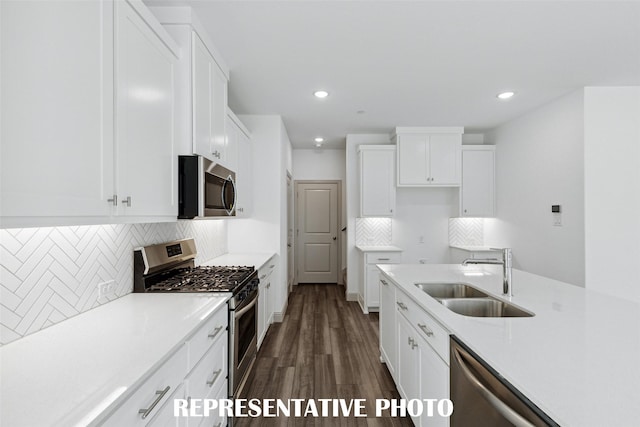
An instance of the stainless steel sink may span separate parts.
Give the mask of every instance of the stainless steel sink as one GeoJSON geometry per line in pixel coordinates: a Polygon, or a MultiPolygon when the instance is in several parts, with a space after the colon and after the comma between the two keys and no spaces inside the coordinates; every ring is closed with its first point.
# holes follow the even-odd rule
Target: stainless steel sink
{"type": "Polygon", "coordinates": [[[440,299],[439,302],[452,311],[462,315],[474,317],[532,317],[534,314],[506,302],[487,297],[488,298],[470,298],[448,299],[440,299]]]}
{"type": "Polygon", "coordinates": [[[437,299],[448,298],[477,298],[488,297],[487,294],[465,283],[446,283],[417,283],[414,285],[432,297],[437,299]]]}

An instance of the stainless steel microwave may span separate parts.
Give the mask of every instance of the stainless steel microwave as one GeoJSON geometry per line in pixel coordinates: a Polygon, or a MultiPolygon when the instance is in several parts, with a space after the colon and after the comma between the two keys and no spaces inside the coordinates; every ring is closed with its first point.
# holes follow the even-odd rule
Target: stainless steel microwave
{"type": "Polygon", "coordinates": [[[179,195],[178,218],[182,219],[235,216],[236,195],[235,178],[235,173],[201,156],[179,156],[179,195]]]}

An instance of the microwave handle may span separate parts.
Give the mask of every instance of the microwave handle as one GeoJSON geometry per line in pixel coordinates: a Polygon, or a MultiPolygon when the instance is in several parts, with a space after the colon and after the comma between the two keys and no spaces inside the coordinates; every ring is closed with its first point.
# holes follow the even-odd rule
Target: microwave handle
{"type": "Polygon", "coordinates": [[[228,176],[223,186],[222,187],[221,194],[221,198],[224,209],[226,210],[229,215],[232,213],[235,208],[236,201],[236,197],[235,184],[231,176],[228,176]],[[225,190],[227,185],[230,185],[228,184],[234,185],[234,192],[233,190],[234,198],[232,208],[229,210],[227,210],[227,203],[225,195],[225,190]]]}

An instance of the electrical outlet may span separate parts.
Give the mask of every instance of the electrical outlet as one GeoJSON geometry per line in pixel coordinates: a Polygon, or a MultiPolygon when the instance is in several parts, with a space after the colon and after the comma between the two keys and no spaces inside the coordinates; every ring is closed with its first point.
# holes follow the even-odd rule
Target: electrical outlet
{"type": "Polygon", "coordinates": [[[115,297],[115,281],[113,280],[109,280],[98,284],[98,298],[102,299],[115,297]]]}
{"type": "Polygon", "coordinates": [[[553,213],[553,226],[562,226],[562,222],[561,213],[553,213]]]}

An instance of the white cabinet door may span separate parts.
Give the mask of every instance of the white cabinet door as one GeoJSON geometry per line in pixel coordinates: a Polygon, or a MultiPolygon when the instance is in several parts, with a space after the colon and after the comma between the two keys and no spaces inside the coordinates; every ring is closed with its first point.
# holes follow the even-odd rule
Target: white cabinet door
{"type": "Polygon", "coordinates": [[[211,68],[215,64],[205,45],[195,32],[192,32],[192,53],[193,111],[193,152],[214,161],[218,159],[213,155],[212,144],[212,130],[213,126],[212,103],[212,97],[213,91],[211,77],[212,73],[211,68]]]}
{"type": "Polygon", "coordinates": [[[460,185],[460,158],[461,136],[458,134],[434,134],[429,136],[430,164],[430,184],[435,185],[460,185]]]}
{"type": "Polygon", "coordinates": [[[176,156],[174,152],[175,112],[175,98],[174,94],[176,58],[149,26],[127,2],[117,2],[116,48],[117,80],[117,114],[116,118],[117,140],[117,192],[121,214],[140,216],[177,216],[177,201],[176,156]]]}
{"type": "Polygon", "coordinates": [[[225,163],[226,139],[225,126],[227,103],[227,81],[226,77],[219,67],[204,43],[196,33],[192,31],[193,115],[193,150],[195,154],[201,155],[215,162],[225,163]]]}
{"type": "Polygon", "coordinates": [[[417,351],[417,344],[415,341],[415,333],[412,327],[404,316],[398,314],[396,317],[397,321],[398,355],[398,370],[396,375],[398,388],[401,396],[406,399],[414,399],[419,397],[419,382],[420,377],[419,366],[419,351],[417,351]]]}
{"type": "Polygon", "coordinates": [[[395,183],[395,146],[391,145],[372,146],[360,146],[360,192],[361,196],[360,203],[361,210],[360,217],[392,217],[395,207],[396,186],[395,183]]]}
{"type": "Polygon", "coordinates": [[[227,115],[225,119],[225,159],[224,164],[228,169],[237,173],[238,171],[238,153],[239,135],[241,132],[238,127],[233,121],[231,117],[227,115]]]}
{"type": "Polygon", "coordinates": [[[226,127],[227,95],[227,81],[226,77],[220,69],[212,56],[211,58],[212,63],[210,68],[211,74],[210,80],[211,82],[211,112],[212,116],[211,123],[211,130],[212,152],[217,160],[233,171],[236,170],[228,163],[233,153],[227,153],[227,145],[225,127],[226,127]]]}
{"type": "MultiPolygon", "coordinates": [[[[449,399],[449,368],[430,345],[420,336],[416,334],[416,342],[418,343],[419,355],[419,399],[449,399]]],[[[427,411],[425,410],[420,418],[419,426],[424,427],[449,427],[449,417],[439,417],[436,410],[432,417],[427,416],[427,411]]]]}
{"type": "Polygon", "coordinates": [[[158,411],[151,421],[146,425],[149,427],[176,427],[186,425],[187,418],[179,417],[174,417],[174,399],[185,399],[186,397],[184,384],[180,384],[176,390],[163,405],[158,411]]]}
{"type": "Polygon", "coordinates": [[[462,177],[461,200],[461,216],[476,217],[491,217],[495,215],[495,203],[494,199],[495,187],[495,146],[463,146],[462,155],[462,177]]]}
{"type": "Polygon", "coordinates": [[[369,307],[379,307],[380,303],[380,297],[379,278],[380,270],[374,265],[367,265],[367,274],[366,281],[367,279],[366,288],[367,286],[365,304],[369,307]]]}
{"type": "Polygon", "coordinates": [[[380,302],[379,323],[380,346],[381,356],[386,363],[388,369],[394,379],[396,378],[397,343],[396,332],[396,323],[395,286],[384,278],[380,278],[380,294],[381,298],[380,302]]]}
{"type": "Polygon", "coordinates": [[[441,133],[401,134],[396,136],[398,155],[397,159],[398,179],[397,186],[415,186],[419,187],[438,186],[459,186],[461,171],[461,133],[449,132],[451,133],[441,133]]]}
{"type": "Polygon", "coordinates": [[[425,185],[429,184],[428,178],[430,173],[429,166],[428,135],[411,134],[398,136],[398,185],[425,185]]]}
{"type": "Polygon", "coordinates": [[[0,214],[4,225],[18,226],[36,224],[37,217],[98,217],[111,215],[111,204],[106,201],[113,193],[113,4],[109,1],[71,2],[0,1],[1,76],[1,119],[2,127],[0,153],[0,214]]]}
{"type": "Polygon", "coordinates": [[[251,216],[253,205],[253,177],[252,144],[251,139],[241,130],[238,134],[238,160],[236,177],[237,199],[236,217],[240,218],[247,218],[251,216]]]}

